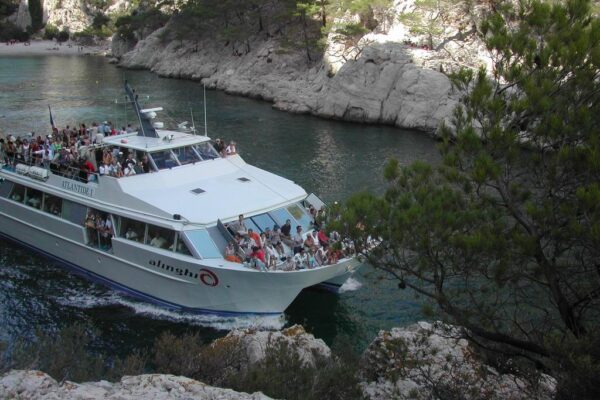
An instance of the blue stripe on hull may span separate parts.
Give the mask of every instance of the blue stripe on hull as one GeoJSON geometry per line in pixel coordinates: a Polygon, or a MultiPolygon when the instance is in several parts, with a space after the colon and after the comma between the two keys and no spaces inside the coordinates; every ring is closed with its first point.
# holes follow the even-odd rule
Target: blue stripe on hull
{"type": "Polygon", "coordinates": [[[104,277],[52,254],[15,238],[0,231],[0,236],[20,245],[52,259],[65,266],[74,272],[87,278],[95,282],[102,284],[131,296],[140,298],[151,303],[170,309],[180,310],[185,312],[209,314],[222,315],[277,315],[282,314],[277,312],[267,313],[239,312],[212,310],[197,308],[191,308],[166,301],[123,285],[110,279],[104,277]]]}
{"type": "Polygon", "coordinates": [[[326,282],[322,282],[318,284],[311,287],[319,290],[330,291],[328,292],[338,293],[338,292],[342,285],[326,282]]]}

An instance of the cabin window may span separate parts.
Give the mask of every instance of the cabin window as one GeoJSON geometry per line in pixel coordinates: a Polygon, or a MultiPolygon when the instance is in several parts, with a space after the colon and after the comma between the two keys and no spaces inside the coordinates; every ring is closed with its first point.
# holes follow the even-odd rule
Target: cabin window
{"type": "Polygon", "coordinates": [[[58,197],[51,195],[45,193],[44,195],[43,210],[48,213],[52,214],[59,217],[61,216],[62,203],[62,199],[58,197]]]}
{"type": "Polygon", "coordinates": [[[86,232],[86,244],[104,250],[110,250],[112,247],[112,238],[115,232],[113,224],[113,220],[110,214],[88,207],[84,223],[84,225],[86,232]]]}
{"type": "Polygon", "coordinates": [[[173,249],[174,240],[175,232],[169,229],[156,226],[148,224],[148,229],[145,244],[151,245],[151,246],[163,249],[173,249]]]}
{"type": "Polygon", "coordinates": [[[185,234],[190,243],[191,243],[202,258],[222,258],[222,255],[212,240],[208,232],[204,228],[199,230],[186,231],[185,234]]]}
{"type": "Polygon", "coordinates": [[[169,150],[151,153],[149,153],[155,165],[159,170],[164,169],[175,167],[179,165],[173,153],[169,150]]]}
{"type": "Polygon", "coordinates": [[[28,189],[27,187],[25,204],[36,209],[41,209],[42,203],[42,199],[43,195],[41,191],[29,188],[28,189]]]}
{"type": "Polygon", "coordinates": [[[12,190],[9,198],[14,201],[22,203],[24,201],[25,195],[25,187],[21,186],[22,185],[15,184],[12,190]]]}
{"type": "Polygon", "coordinates": [[[203,160],[219,158],[220,156],[211,144],[207,142],[203,143],[201,143],[194,146],[194,147],[203,160]]]}
{"type": "Polygon", "coordinates": [[[270,211],[269,214],[275,221],[280,227],[285,224],[286,220],[288,220],[289,219],[292,224],[296,221],[295,220],[291,214],[284,208],[283,208],[272,211],[270,211]]]}
{"type": "Polygon", "coordinates": [[[274,220],[267,214],[262,214],[251,217],[252,221],[258,226],[263,233],[267,228],[273,229],[276,224],[274,220]]]}
{"type": "Polygon", "coordinates": [[[62,208],[61,217],[69,221],[78,225],[83,225],[86,217],[87,212],[87,208],[80,204],[67,200],[62,200],[62,208]]]}
{"type": "Polygon", "coordinates": [[[201,161],[201,159],[197,153],[194,150],[192,146],[187,146],[173,149],[174,154],[181,165],[184,165],[201,161]]]}
{"type": "Polygon", "coordinates": [[[144,243],[145,233],[145,224],[141,222],[123,217],[119,217],[118,228],[119,236],[140,243],[144,243]]]}
{"type": "Polygon", "coordinates": [[[4,197],[5,198],[9,196],[13,188],[13,183],[5,180],[1,183],[0,184],[0,197],[4,197]]]}
{"type": "Polygon", "coordinates": [[[176,243],[175,250],[177,253],[189,256],[193,256],[192,255],[187,246],[183,238],[183,233],[179,233],[176,238],[176,243]]]}
{"type": "Polygon", "coordinates": [[[304,208],[296,204],[294,204],[287,207],[287,209],[294,218],[302,227],[305,232],[312,228],[312,219],[306,212],[304,208]]]}

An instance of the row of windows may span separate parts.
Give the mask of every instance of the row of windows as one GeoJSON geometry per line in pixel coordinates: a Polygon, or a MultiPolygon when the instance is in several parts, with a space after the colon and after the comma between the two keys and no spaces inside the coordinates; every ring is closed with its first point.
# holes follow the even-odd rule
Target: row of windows
{"type": "Polygon", "coordinates": [[[194,256],[188,248],[194,248],[201,258],[220,258],[222,255],[206,230],[202,229],[183,232],[178,232],[165,228],[124,217],[113,215],[30,188],[4,181],[0,186],[0,197],[6,197],[12,200],[46,212],[74,223],[85,227],[87,244],[108,251],[112,246],[111,240],[114,236],[124,238],[138,243],[155,247],[185,255],[194,256]]]}

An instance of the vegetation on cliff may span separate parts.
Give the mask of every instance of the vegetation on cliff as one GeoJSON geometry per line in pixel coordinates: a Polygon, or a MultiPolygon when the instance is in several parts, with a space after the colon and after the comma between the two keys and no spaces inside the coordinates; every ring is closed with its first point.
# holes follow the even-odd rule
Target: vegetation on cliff
{"type": "Polygon", "coordinates": [[[358,194],[338,210],[341,220],[338,227],[364,245],[368,236],[382,240],[368,255],[372,264],[397,279],[399,289],[409,288],[431,305],[426,309],[468,329],[482,346],[515,360],[528,360],[537,367],[552,373],[558,380],[561,398],[599,398],[600,392],[597,377],[600,372],[600,343],[596,333],[600,326],[600,133],[600,20],[592,15],[589,0],[546,2],[533,0],[514,10],[509,4],[496,4],[494,12],[480,24],[481,35],[493,57],[493,76],[467,69],[453,76],[454,87],[463,94],[461,104],[456,110],[452,126],[443,127],[442,165],[433,166],[420,162],[405,167],[392,160],[384,171],[389,184],[386,195],[358,194]]]}

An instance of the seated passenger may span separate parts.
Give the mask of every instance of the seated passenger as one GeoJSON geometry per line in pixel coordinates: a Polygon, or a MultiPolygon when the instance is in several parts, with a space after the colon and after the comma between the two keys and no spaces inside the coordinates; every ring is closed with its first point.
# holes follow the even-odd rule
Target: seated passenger
{"type": "Polygon", "coordinates": [[[125,238],[129,240],[138,241],[139,241],[139,236],[135,231],[132,226],[129,226],[125,234],[125,238]]]}
{"type": "Polygon", "coordinates": [[[238,218],[238,219],[237,223],[232,223],[233,227],[234,230],[241,235],[246,235],[248,231],[248,230],[244,221],[244,217],[241,213],[238,218]]]}
{"type": "Polygon", "coordinates": [[[266,271],[266,261],[264,252],[261,248],[257,246],[253,246],[252,248],[252,252],[250,254],[251,262],[256,268],[261,270],[262,271],[266,271]]]}
{"type": "Polygon", "coordinates": [[[41,204],[41,202],[40,198],[36,196],[33,196],[28,199],[27,204],[34,208],[39,209],[41,204]]]}
{"type": "Polygon", "coordinates": [[[303,247],[304,239],[302,233],[302,227],[298,225],[296,228],[296,233],[293,238],[293,250],[294,254],[298,253],[303,247]]]}
{"type": "Polygon", "coordinates": [[[307,250],[312,250],[314,253],[318,247],[314,237],[313,236],[312,232],[308,232],[305,240],[304,241],[304,245],[307,250]]]}
{"type": "Polygon", "coordinates": [[[328,245],[329,243],[329,238],[326,234],[324,229],[322,228],[320,228],[317,235],[319,243],[322,246],[328,245]]]}
{"type": "Polygon", "coordinates": [[[266,250],[267,262],[269,269],[275,269],[276,266],[282,257],[282,254],[280,254],[271,242],[267,242],[265,249],[266,250]]]}
{"type": "Polygon", "coordinates": [[[328,253],[327,246],[323,246],[318,249],[315,254],[315,260],[318,265],[322,266],[327,264],[328,257],[328,253]]]}
{"type": "Polygon", "coordinates": [[[166,239],[165,239],[160,236],[158,232],[156,232],[150,243],[150,245],[158,248],[165,248],[165,247],[167,243],[166,239]]]}
{"type": "Polygon", "coordinates": [[[249,228],[247,234],[248,237],[251,242],[251,246],[263,247],[262,246],[262,244],[260,236],[255,232],[254,232],[252,228],[249,228]]]}
{"type": "Polygon", "coordinates": [[[224,252],[224,256],[225,260],[237,263],[242,263],[242,260],[236,255],[235,246],[233,242],[231,240],[225,248],[224,252]]]}
{"type": "Polygon", "coordinates": [[[236,145],[237,144],[233,141],[230,141],[229,145],[226,147],[225,151],[227,155],[233,155],[237,154],[236,145]]]}
{"type": "Polygon", "coordinates": [[[296,265],[297,269],[307,269],[309,266],[309,259],[308,255],[305,251],[304,248],[301,247],[299,251],[294,255],[293,259],[296,265]]]}

